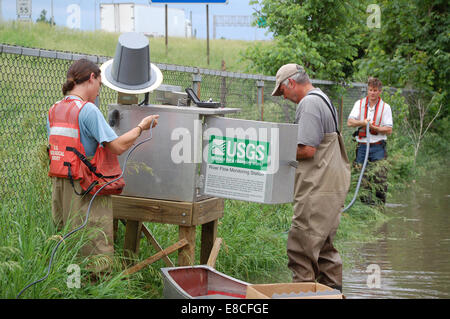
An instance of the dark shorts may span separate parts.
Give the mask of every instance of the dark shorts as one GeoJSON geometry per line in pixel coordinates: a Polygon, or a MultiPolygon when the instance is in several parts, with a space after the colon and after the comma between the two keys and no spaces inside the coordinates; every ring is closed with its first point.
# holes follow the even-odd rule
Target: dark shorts
{"type": "MultiPolygon", "coordinates": [[[[372,162],[375,161],[385,159],[386,152],[385,151],[385,143],[380,143],[382,144],[372,144],[370,145],[368,161],[372,162]]],[[[355,162],[363,164],[365,156],[367,147],[366,144],[358,144],[357,150],[356,153],[356,158],[355,162]]]]}

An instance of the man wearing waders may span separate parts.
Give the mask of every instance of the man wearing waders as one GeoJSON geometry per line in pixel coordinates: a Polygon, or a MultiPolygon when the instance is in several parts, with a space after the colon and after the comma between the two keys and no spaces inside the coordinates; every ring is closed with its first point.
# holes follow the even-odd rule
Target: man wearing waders
{"type": "Polygon", "coordinates": [[[287,247],[288,267],[293,271],[293,282],[318,282],[342,291],[342,261],[338,252],[332,244],[340,221],[340,214],[343,207],[350,183],[350,167],[341,134],[338,130],[336,110],[327,96],[318,88],[313,87],[304,68],[296,64],[286,64],[279,69],[276,75],[276,85],[272,95],[277,96],[283,95],[287,99],[297,104],[295,123],[299,125],[297,140],[297,157],[298,165],[295,178],[293,214],[292,223],[288,236],[287,247]]]}
{"type": "MultiPolygon", "coordinates": [[[[393,120],[390,106],[381,99],[380,95],[382,91],[382,84],[380,80],[372,77],[368,81],[368,95],[362,99],[355,102],[354,106],[349,116],[347,124],[350,127],[358,127],[358,130],[354,133],[358,145],[357,145],[355,162],[358,164],[363,164],[366,152],[367,143],[366,128],[367,123],[371,124],[369,133],[370,143],[368,162],[375,162],[387,158],[386,145],[387,136],[392,133],[393,120]]],[[[374,167],[368,166],[370,169],[369,177],[364,173],[363,186],[368,191],[368,195],[361,196],[362,201],[369,204],[375,204],[376,202],[372,200],[371,184],[375,189],[375,193],[378,200],[384,203],[386,202],[387,184],[387,167],[380,162],[381,164],[374,167]]]]}

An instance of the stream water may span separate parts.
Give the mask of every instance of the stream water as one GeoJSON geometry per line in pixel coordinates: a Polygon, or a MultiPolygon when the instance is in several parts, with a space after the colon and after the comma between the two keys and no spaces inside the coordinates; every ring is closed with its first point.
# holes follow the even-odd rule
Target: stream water
{"type": "Polygon", "coordinates": [[[358,247],[358,243],[347,243],[345,247],[356,250],[352,257],[354,266],[343,273],[343,293],[348,298],[450,298],[450,203],[449,172],[443,172],[439,178],[422,180],[419,184],[427,191],[409,191],[396,193],[386,205],[386,214],[392,218],[376,231],[380,239],[375,242],[358,247]]]}

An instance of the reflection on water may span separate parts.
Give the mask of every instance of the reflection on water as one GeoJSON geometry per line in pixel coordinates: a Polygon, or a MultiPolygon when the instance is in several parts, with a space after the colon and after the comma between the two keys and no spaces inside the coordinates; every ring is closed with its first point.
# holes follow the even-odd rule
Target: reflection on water
{"type": "MultiPolygon", "coordinates": [[[[397,204],[386,204],[386,213],[392,218],[378,230],[380,238],[377,242],[365,245],[357,251],[353,259],[354,267],[343,272],[343,293],[348,298],[450,298],[450,213],[449,208],[450,194],[448,173],[442,175],[440,180],[428,181],[423,181],[422,186],[426,186],[426,193],[417,191],[405,192],[396,195],[392,202],[397,204]]],[[[347,248],[355,247],[359,243],[346,243],[347,248]]]]}

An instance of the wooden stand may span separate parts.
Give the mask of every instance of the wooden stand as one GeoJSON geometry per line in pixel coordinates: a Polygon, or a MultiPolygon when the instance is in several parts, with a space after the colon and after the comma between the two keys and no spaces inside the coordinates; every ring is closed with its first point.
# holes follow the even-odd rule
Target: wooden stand
{"type": "Polygon", "coordinates": [[[179,225],[179,240],[186,239],[188,244],[179,249],[178,260],[178,266],[195,265],[195,249],[196,225],[202,225],[201,243],[200,264],[206,264],[217,235],[217,227],[218,219],[223,217],[224,205],[224,200],[217,198],[211,198],[197,202],[179,202],[142,198],[122,196],[112,196],[113,202],[113,211],[114,219],[126,219],[126,225],[124,250],[136,254],[139,252],[139,247],[141,231],[145,232],[146,228],[142,226],[142,222],[152,222],[179,225]]]}

